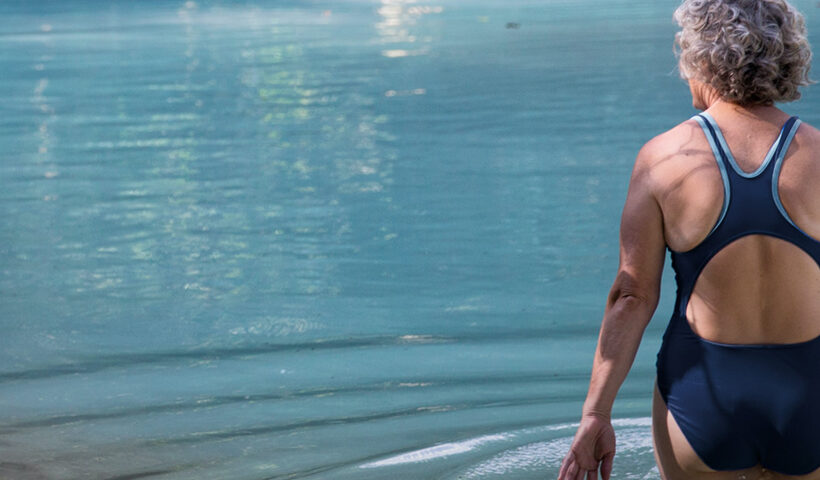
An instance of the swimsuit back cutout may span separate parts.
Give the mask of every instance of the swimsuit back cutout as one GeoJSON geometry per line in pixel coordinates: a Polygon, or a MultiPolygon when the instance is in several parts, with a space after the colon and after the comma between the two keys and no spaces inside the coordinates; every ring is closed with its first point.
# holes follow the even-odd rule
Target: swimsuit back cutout
{"type": "Polygon", "coordinates": [[[705,112],[693,117],[702,127],[714,152],[723,181],[724,189],[723,209],[717,223],[709,234],[699,245],[685,252],[671,251],[672,263],[679,289],[680,303],[676,305],[679,315],[685,316],[687,304],[699,275],[710,259],[724,247],[741,237],[753,234],[764,234],[789,241],[803,250],[820,265],[820,243],[795,225],[786,212],[780,200],[777,185],[779,175],[786,152],[801,122],[796,116],[791,117],[783,126],[777,139],[756,171],[748,173],[741,170],[731,153],[720,130],[712,117],[705,112]]]}
{"type": "Polygon", "coordinates": [[[780,201],[777,184],[785,153],[800,124],[798,117],[789,118],[759,168],[750,174],[741,170],[732,156],[714,119],[705,112],[693,117],[701,126],[713,150],[723,180],[724,204],[717,223],[701,243],[686,252],[670,251],[678,289],[675,308],[657,358],[658,388],[667,406],[687,440],[703,462],[713,469],[721,471],[739,470],[761,465],[765,468],[785,475],[805,475],[820,467],[820,443],[815,440],[820,425],[820,372],[820,337],[803,343],[779,345],[730,345],[705,340],[694,333],[686,319],[686,308],[698,277],[710,259],[731,242],[746,235],[759,234],[780,238],[798,246],[820,264],[820,243],[800,229],[789,217],[780,201]]]}

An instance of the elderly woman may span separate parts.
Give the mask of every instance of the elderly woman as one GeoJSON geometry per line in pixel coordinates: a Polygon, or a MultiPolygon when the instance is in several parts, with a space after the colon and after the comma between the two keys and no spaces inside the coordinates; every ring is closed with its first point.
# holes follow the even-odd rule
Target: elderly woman
{"type": "Polygon", "coordinates": [[[806,85],[811,56],[802,15],[784,0],[685,0],[674,15],[682,30],[676,35],[681,76],[689,83],[694,107],[703,112],[651,140],[638,152],[623,212],[620,239],[620,266],[608,299],[581,422],[559,474],[561,479],[609,478],[615,451],[615,435],[609,418],[614,398],[631,365],[643,333],[657,305],[666,248],[670,250],[677,283],[677,299],[658,357],[653,409],[653,434],[657,464],[664,480],[693,479],[820,478],[820,187],[820,131],[778,109],[773,103],[799,99],[798,86],[806,85]]]}

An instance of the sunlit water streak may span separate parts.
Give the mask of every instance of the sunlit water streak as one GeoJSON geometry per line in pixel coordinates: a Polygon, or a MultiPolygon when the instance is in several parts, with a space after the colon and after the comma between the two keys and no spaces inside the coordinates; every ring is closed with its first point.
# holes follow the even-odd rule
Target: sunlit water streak
{"type": "MultiPolygon", "coordinates": [[[[286,1],[18,2],[0,4],[0,270],[0,478],[20,479],[544,478],[555,474],[580,412],[603,303],[617,262],[617,223],[634,155],[643,142],[691,115],[687,88],[674,73],[672,1],[417,1],[398,0],[286,1]]],[[[667,281],[661,306],[615,409],[620,450],[613,478],[655,479],[648,423],[654,356],[671,302],[667,281]]],[[[817,97],[810,88],[792,111],[817,124],[817,97]]],[[[812,36],[816,17],[814,4],[795,2],[807,13],[812,36]]]]}

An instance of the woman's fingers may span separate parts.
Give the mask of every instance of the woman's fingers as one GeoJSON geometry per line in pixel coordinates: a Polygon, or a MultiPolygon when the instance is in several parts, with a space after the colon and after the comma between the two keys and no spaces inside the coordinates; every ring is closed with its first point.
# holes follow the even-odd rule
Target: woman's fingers
{"type": "MultiPolygon", "coordinates": [[[[569,452],[563,461],[559,473],[558,480],[598,480],[598,469],[586,470],[580,466],[573,452],[569,452]]],[[[609,467],[609,471],[605,471],[604,468],[607,464],[602,464],[601,473],[604,480],[608,480],[611,469],[611,459],[610,457],[609,467]]]]}
{"type": "Polygon", "coordinates": [[[601,472],[602,480],[609,480],[610,476],[613,466],[614,452],[605,456],[602,460],[601,468],[601,472]]]}
{"type": "Polygon", "coordinates": [[[577,475],[580,470],[572,452],[569,452],[563,461],[561,469],[559,475],[558,480],[576,480],[577,475]]]}
{"type": "Polygon", "coordinates": [[[567,480],[576,480],[577,475],[579,470],[578,464],[576,462],[574,458],[570,461],[569,467],[567,471],[567,475],[566,476],[567,480]]]}
{"type": "Polygon", "coordinates": [[[567,473],[570,461],[571,451],[564,459],[561,466],[559,473],[558,480],[565,480],[567,477],[567,473]]]}
{"type": "Polygon", "coordinates": [[[568,467],[570,455],[569,453],[564,459],[562,462],[558,477],[558,480],[563,480],[566,478],[566,474],[568,467]]]}
{"type": "Polygon", "coordinates": [[[581,468],[579,468],[574,479],[575,480],[584,480],[585,476],[586,477],[587,472],[588,471],[581,468]]]}

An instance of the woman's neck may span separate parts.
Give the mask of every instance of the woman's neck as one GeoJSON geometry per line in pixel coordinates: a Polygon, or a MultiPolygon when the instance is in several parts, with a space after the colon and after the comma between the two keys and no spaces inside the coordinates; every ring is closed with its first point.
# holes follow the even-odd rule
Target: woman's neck
{"type": "Polygon", "coordinates": [[[710,102],[712,103],[703,111],[708,111],[711,115],[721,117],[735,117],[765,119],[778,119],[785,114],[774,105],[757,105],[745,106],[719,99],[710,102]]]}

